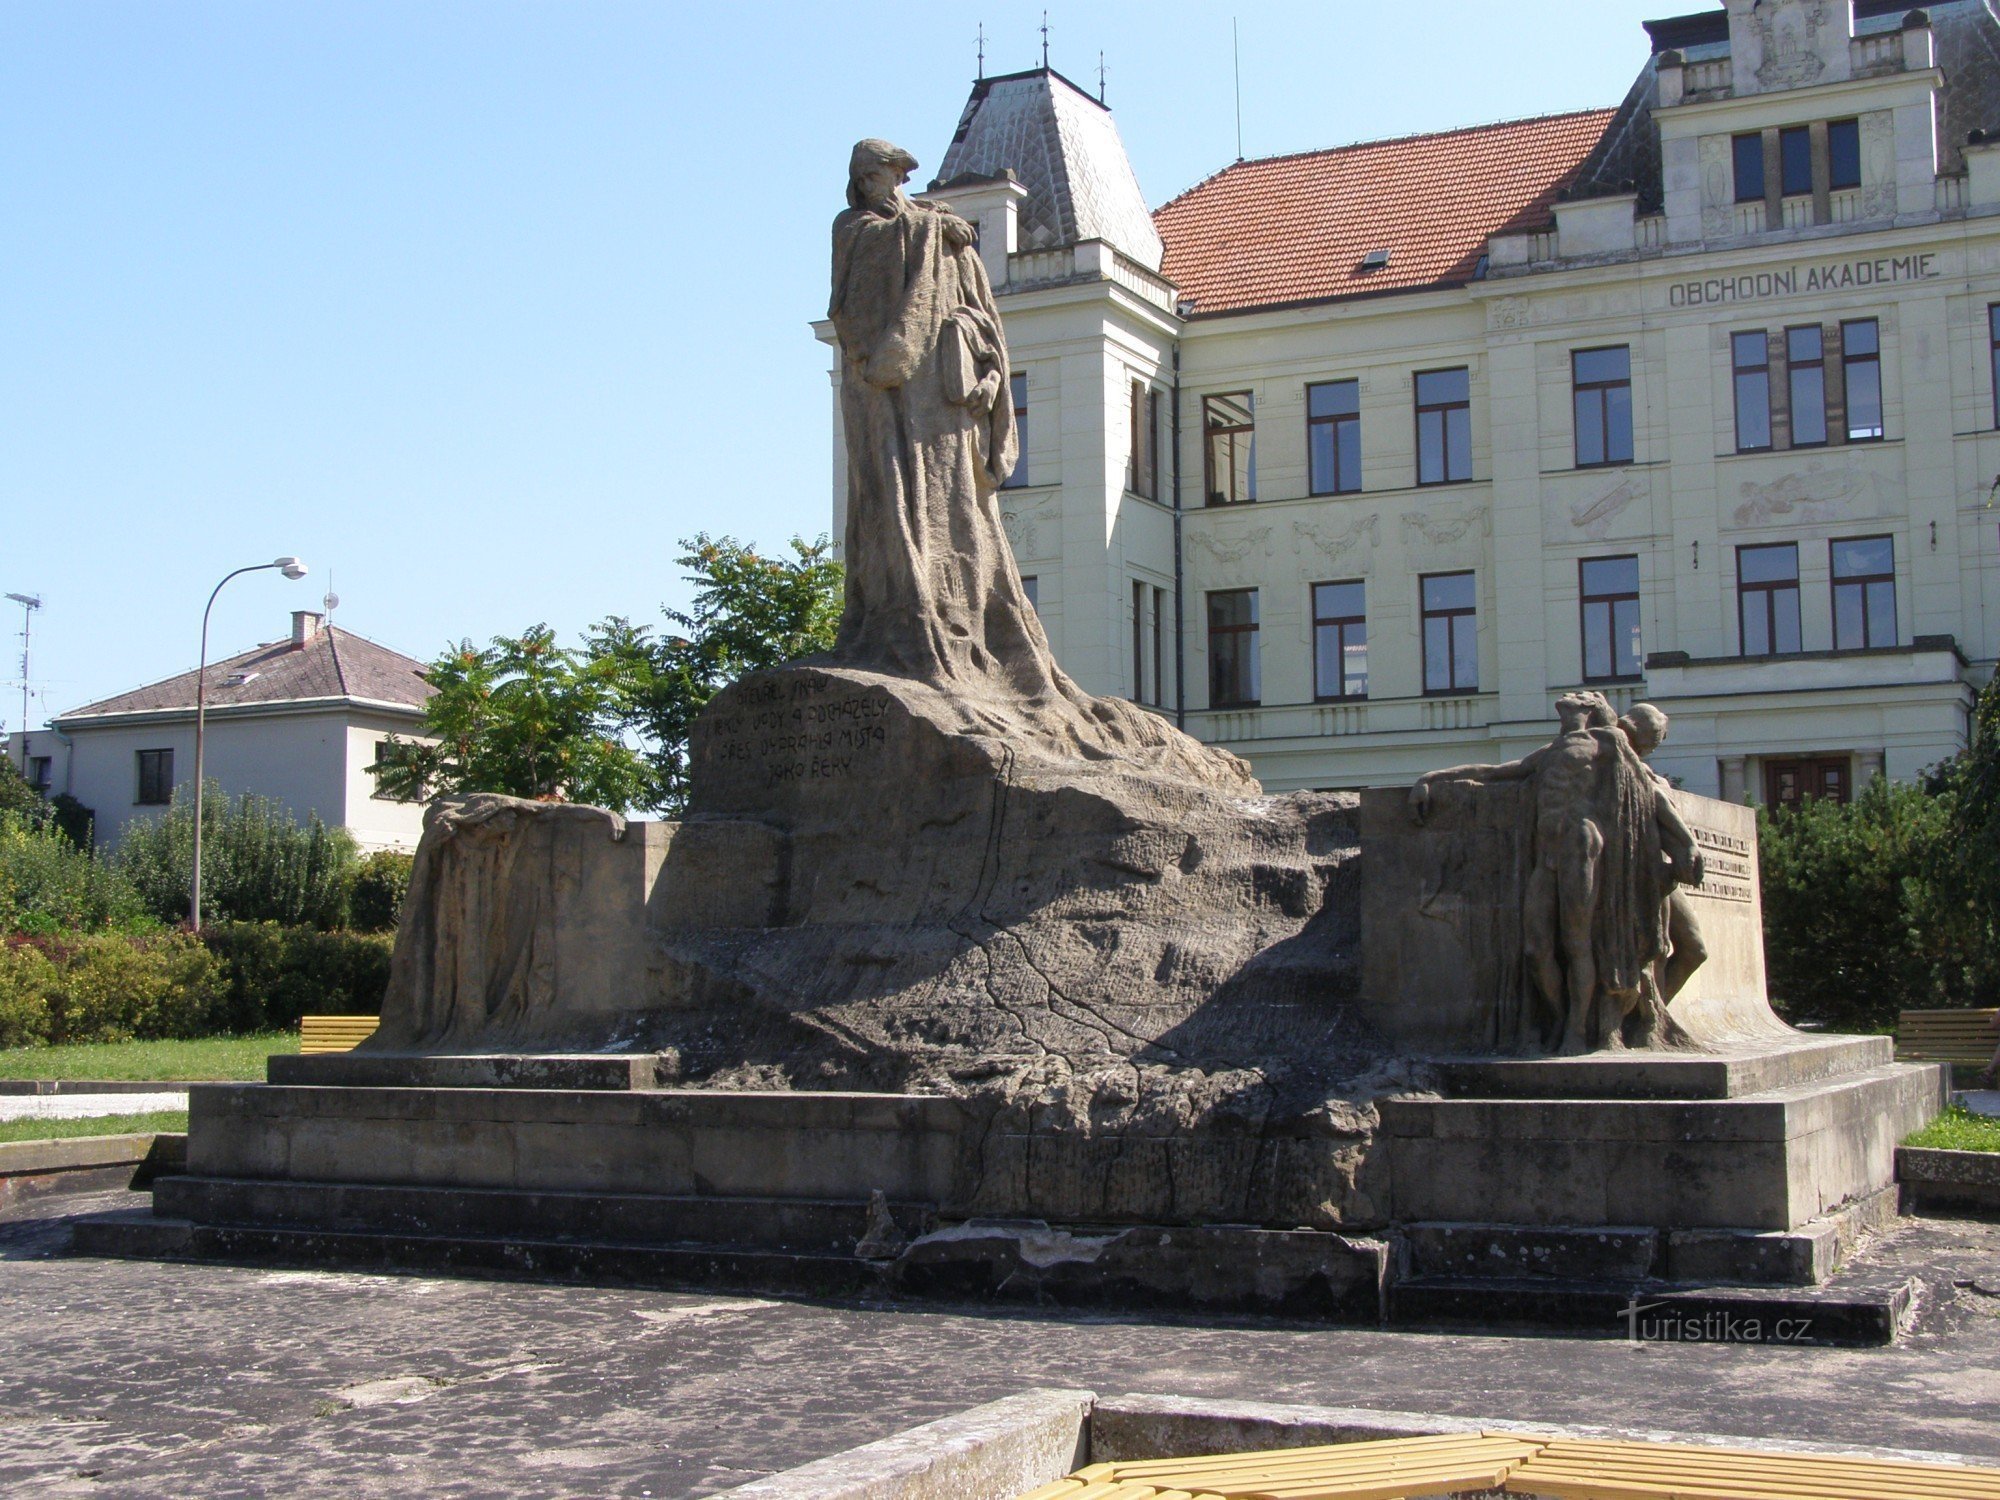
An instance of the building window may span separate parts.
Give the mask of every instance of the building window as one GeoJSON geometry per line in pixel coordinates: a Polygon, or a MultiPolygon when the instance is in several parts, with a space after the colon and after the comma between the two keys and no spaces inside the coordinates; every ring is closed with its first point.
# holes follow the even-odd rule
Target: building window
{"type": "Polygon", "coordinates": [[[1858,188],[1861,184],[1861,158],[1858,119],[1850,119],[1831,121],[1826,128],[1829,164],[1829,187],[1835,191],[1858,188]]]}
{"type": "Polygon", "coordinates": [[[1309,492],[1314,495],[1358,492],[1362,487],[1358,379],[1311,384],[1306,387],[1308,422],[1309,492]]]}
{"type": "Polygon", "coordinates": [[[1787,373],[1791,427],[1791,445],[1795,447],[1824,445],[1828,438],[1823,340],[1823,330],[1815,325],[1786,329],[1787,373]]]}
{"type": "Polygon", "coordinates": [[[1420,583],[1424,666],[1424,691],[1429,694],[1475,691],[1478,685],[1475,574],[1467,572],[1423,576],[1420,583]]]}
{"type": "Polygon", "coordinates": [[[1212,708],[1254,706],[1260,701],[1260,676],[1258,646],[1258,591],[1253,588],[1208,593],[1208,639],[1210,663],[1210,701],[1212,708]]]}
{"type": "Polygon", "coordinates": [[[415,795],[396,795],[383,790],[381,778],[387,762],[388,741],[376,741],[371,774],[375,788],[370,795],[375,800],[406,803],[423,801],[425,789],[420,786],[415,795]]]}
{"type": "Polygon", "coordinates": [[[1027,376],[1022,372],[1014,372],[1010,378],[1010,390],[1014,413],[1017,442],[1017,458],[1015,467],[1002,487],[1023,487],[1029,484],[1028,441],[1029,433],[1027,376]]]}
{"type": "Polygon", "coordinates": [[[1740,639],[1741,655],[1750,656],[1795,653],[1801,650],[1799,581],[1797,547],[1795,543],[1741,546],[1737,549],[1740,639]]]}
{"type": "Polygon", "coordinates": [[[30,787],[38,793],[46,797],[50,791],[52,783],[52,756],[29,756],[26,779],[30,787]]]}
{"type": "Polygon", "coordinates": [[[175,752],[169,749],[144,749],[137,751],[137,794],[134,801],[139,805],[165,805],[170,803],[174,784],[173,764],[175,752]]]}
{"type": "Polygon", "coordinates": [[[1731,341],[1737,452],[1769,449],[1772,445],[1769,343],[1766,332],[1761,331],[1733,333],[1731,341]]]}
{"type": "Polygon", "coordinates": [[[1472,477],[1468,368],[1419,372],[1415,377],[1418,460],[1418,484],[1425,485],[1464,481],[1472,477]]]}
{"type": "Polygon", "coordinates": [[[1842,359],[1845,395],[1847,438],[1853,442],[1880,440],[1884,437],[1883,401],[1879,345],[1879,327],[1875,318],[1842,322],[1842,359]]]}
{"type": "Polygon", "coordinates": [[[1153,702],[1155,706],[1164,706],[1164,680],[1163,621],[1166,604],[1165,589],[1154,587],[1153,593],[1152,636],[1153,670],[1153,702]]]}
{"type": "Polygon", "coordinates": [[[1897,645],[1893,538],[1882,536],[1831,542],[1831,568],[1833,583],[1834,646],[1837,651],[1897,645]]]}
{"type": "Polygon", "coordinates": [[[1819,757],[1807,759],[1768,760],[1765,764],[1766,802],[1773,808],[1795,808],[1808,799],[1816,798],[1841,803],[1849,802],[1850,769],[1847,757],[1819,757]]]}
{"type": "Polygon", "coordinates": [[[1147,628],[1146,609],[1150,588],[1144,583],[1135,579],[1131,586],[1131,637],[1133,698],[1135,702],[1147,703],[1147,645],[1150,633],[1147,628]]]}
{"type": "Polygon", "coordinates": [[[1023,575],[1021,580],[1024,593],[1030,606],[1039,614],[1038,587],[1039,581],[1037,575],[1023,575]]]}
{"type": "Polygon", "coordinates": [[[1580,587],[1582,620],[1584,680],[1591,682],[1631,680],[1641,676],[1642,664],[1639,599],[1639,570],[1636,556],[1580,560],[1580,587]]]}
{"type": "Polygon", "coordinates": [[[1629,347],[1619,347],[1574,351],[1572,355],[1575,428],[1575,461],[1579,468],[1631,462],[1633,455],[1633,429],[1629,347]]]}
{"type": "Polygon", "coordinates": [[[1128,470],[1127,486],[1130,491],[1149,499],[1158,499],[1159,461],[1159,393],[1142,381],[1135,380],[1131,382],[1129,419],[1131,460],[1128,470]]]}
{"type": "Polygon", "coordinates": [[[1254,399],[1249,391],[1203,397],[1207,505],[1212,506],[1252,502],[1256,499],[1256,473],[1254,399]]]}
{"type": "Polygon", "coordinates": [[[1779,149],[1781,173],[1781,191],[1784,196],[1809,195],[1812,191],[1812,157],[1810,128],[1801,126],[1782,129],[1779,134],[1779,149]]]}
{"type": "Polygon", "coordinates": [[[1994,421],[1996,429],[2000,429],[2000,305],[1989,306],[1989,363],[1993,381],[1994,409],[1994,421]]]}
{"type": "Polygon", "coordinates": [[[1313,585],[1315,696],[1320,701],[1367,697],[1367,635],[1364,581],[1349,581],[1313,585]]]}
{"type": "Polygon", "coordinates": [[[1761,202],[1766,198],[1764,148],[1762,133],[1750,133],[1733,136],[1735,202],[1761,202]]]}

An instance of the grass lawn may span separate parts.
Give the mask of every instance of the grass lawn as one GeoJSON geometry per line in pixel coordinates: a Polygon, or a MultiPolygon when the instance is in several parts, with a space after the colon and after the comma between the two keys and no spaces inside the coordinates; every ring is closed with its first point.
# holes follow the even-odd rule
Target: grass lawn
{"type": "Polygon", "coordinates": [[[0,1143],[81,1137],[149,1133],[185,1133],[188,1117],[186,1111],[164,1111],[140,1114],[71,1119],[29,1119],[0,1122],[0,1143]]]}
{"type": "Polygon", "coordinates": [[[1961,1107],[1953,1107],[1928,1126],[1908,1138],[1904,1144],[1916,1147],[1989,1152],[2000,1152],[2000,1118],[1976,1115],[1961,1107]]]}
{"type": "Polygon", "coordinates": [[[297,1053],[299,1040],[296,1031],[216,1038],[0,1049],[0,1079],[181,1081],[196,1080],[262,1081],[266,1057],[275,1053],[297,1053]]]}

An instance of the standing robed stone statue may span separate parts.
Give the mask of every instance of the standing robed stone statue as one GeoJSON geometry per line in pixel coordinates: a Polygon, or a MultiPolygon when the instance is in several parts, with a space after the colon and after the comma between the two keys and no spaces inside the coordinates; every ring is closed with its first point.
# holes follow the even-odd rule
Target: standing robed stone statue
{"type": "Polygon", "coordinates": [[[952,696],[974,731],[1027,737],[1068,758],[1118,759],[1254,794],[1255,783],[1241,760],[1202,745],[1125,700],[1092,698],[1060,670],[1025,590],[1001,522],[997,495],[1019,458],[1007,347],[997,307],[971,224],[941,204],[913,201],[902,190],[916,159],[890,142],[867,138],[852,148],[846,208],[833,223],[831,318],[841,350],[841,404],[848,465],[845,604],[832,661],[920,682],[952,696]]]}

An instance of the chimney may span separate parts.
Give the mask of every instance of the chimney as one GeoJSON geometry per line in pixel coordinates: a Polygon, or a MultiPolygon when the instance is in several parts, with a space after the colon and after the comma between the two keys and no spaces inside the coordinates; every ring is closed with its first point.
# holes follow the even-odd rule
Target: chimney
{"type": "Polygon", "coordinates": [[[302,649],[318,635],[324,624],[324,614],[312,611],[293,611],[291,646],[296,650],[302,649]]]}

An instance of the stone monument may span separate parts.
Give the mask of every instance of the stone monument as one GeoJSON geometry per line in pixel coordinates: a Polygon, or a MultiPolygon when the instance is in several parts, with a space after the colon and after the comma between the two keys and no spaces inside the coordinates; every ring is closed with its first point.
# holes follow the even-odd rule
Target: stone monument
{"type": "Polygon", "coordinates": [[[1377,1317],[1392,1281],[1408,1296],[1452,1267],[1471,1223],[1496,1265],[1563,1265],[1564,1244],[1594,1267],[1615,1238],[1623,1276],[1812,1280],[1885,1197],[1894,1142],[1939,1106],[1938,1070],[1892,1064],[1884,1039],[1803,1037],[1777,1020],[1764,992],[1752,814],[1671,789],[1645,765],[1666,718],[1642,704],[1620,719],[1597,693],[1564,697],[1554,740],[1520,762],[1436,772],[1410,789],[1266,796],[1243,762],[1130,703],[1087,695],[1055,663],[1004,537],[995,496],[1016,458],[1006,341],[970,226],[944,206],[905,197],[910,155],[871,139],[856,145],[833,239],[833,292],[849,475],[846,605],[831,653],[744,677],[713,699],[692,732],[690,808],[678,824],[484,795],[436,803],[427,815],[379,1032],[352,1055],[271,1059],[270,1083],[195,1089],[187,1174],[155,1192],[180,1253],[306,1254],[722,1281],[1093,1296],[1377,1317]]]}

